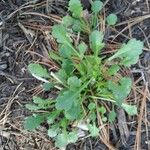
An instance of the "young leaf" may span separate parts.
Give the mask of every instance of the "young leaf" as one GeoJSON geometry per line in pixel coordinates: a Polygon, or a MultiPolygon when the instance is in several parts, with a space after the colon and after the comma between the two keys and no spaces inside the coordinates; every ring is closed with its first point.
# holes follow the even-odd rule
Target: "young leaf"
{"type": "Polygon", "coordinates": [[[79,77],[76,76],[71,76],[73,77],[68,78],[68,84],[70,88],[70,90],[74,91],[75,90],[81,86],[81,80],[77,78],[79,77]]]}
{"type": "Polygon", "coordinates": [[[52,51],[49,52],[49,57],[54,60],[58,62],[62,60],[62,59],[56,52],[52,51]]]}
{"type": "Polygon", "coordinates": [[[104,37],[103,33],[96,30],[94,31],[93,31],[89,37],[90,43],[90,47],[96,56],[98,56],[98,55],[100,51],[104,46],[104,43],[101,41],[103,41],[103,37],[104,37]]]}
{"type": "Polygon", "coordinates": [[[109,81],[108,86],[109,90],[113,91],[112,92],[117,105],[121,106],[121,103],[122,105],[124,99],[127,97],[131,90],[132,82],[130,78],[127,78],[126,77],[122,78],[119,82],[121,84],[117,84],[112,81],[109,81]]]}
{"type": "Polygon", "coordinates": [[[71,16],[67,15],[68,16],[63,17],[62,22],[63,25],[67,27],[71,26],[73,23],[73,18],[71,16]]]}
{"type": "Polygon", "coordinates": [[[78,120],[80,116],[81,112],[80,104],[75,105],[74,103],[73,106],[67,111],[65,111],[65,117],[70,120],[76,120],[74,119],[78,120]]]}
{"type": "Polygon", "coordinates": [[[63,84],[67,83],[66,82],[67,76],[67,74],[64,69],[60,69],[57,73],[53,74],[57,77],[54,77],[58,80],[57,81],[63,84]]]}
{"type": "Polygon", "coordinates": [[[129,67],[134,64],[137,63],[137,62],[139,58],[139,56],[142,52],[143,46],[143,42],[139,41],[141,40],[132,39],[130,40],[129,40],[127,44],[123,44],[121,48],[111,57],[108,60],[110,61],[118,57],[121,59],[121,63],[126,66],[129,67]]]}
{"type": "Polygon", "coordinates": [[[67,35],[67,31],[65,27],[61,24],[57,25],[56,25],[52,27],[52,34],[54,38],[56,38],[58,43],[63,43],[61,44],[66,43],[71,43],[72,42],[71,38],[67,35]]]}
{"type": "Polygon", "coordinates": [[[53,125],[52,127],[48,129],[48,136],[52,138],[56,137],[57,135],[60,131],[60,128],[59,130],[58,125],[53,125]]]}
{"type": "Polygon", "coordinates": [[[109,114],[109,115],[108,119],[110,123],[113,123],[114,122],[116,118],[116,114],[115,111],[111,111],[109,114]]]}
{"type": "Polygon", "coordinates": [[[83,10],[80,0],[70,0],[69,3],[69,9],[72,13],[73,16],[77,18],[80,18],[83,10]]]}
{"type": "Polygon", "coordinates": [[[72,61],[68,59],[64,59],[62,64],[62,68],[69,77],[73,71],[74,68],[73,63],[72,61]]]}
{"type": "Polygon", "coordinates": [[[38,105],[39,108],[44,109],[50,108],[51,106],[55,101],[50,99],[45,99],[45,100],[39,97],[34,96],[33,98],[33,102],[38,105]]]}
{"type": "Polygon", "coordinates": [[[63,148],[67,146],[68,145],[68,141],[67,137],[68,139],[67,134],[64,134],[62,133],[57,135],[55,145],[59,148],[63,148]]]}
{"type": "Polygon", "coordinates": [[[64,92],[57,97],[56,102],[57,100],[56,104],[56,108],[59,110],[65,110],[65,111],[69,110],[72,106],[74,102],[78,100],[79,95],[78,91],[76,92],[70,91],[66,91],[64,92]]]}
{"type": "Polygon", "coordinates": [[[40,109],[42,108],[36,105],[30,104],[26,104],[25,106],[28,110],[33,111],[35,111],[40,109]]]}
{"type": "Polygon", "coordinates": [[[107,16],[106,20],[109,26],[110,25],[115,25],[116,24],[118,19],[116,15],[114,14],[109,14],[111,15],[107,16]]]}
{"type": "Polygon", "coordinates": [[[44,90],[44,91],[48,91],[53,88],[54,88],[54,84],[50,83],[44,83],[42,86],[44,90]]]}
{"type": "Polygon", "coordinates": [[[66,44],[62,44],[60,48],[59,49],[59,53],[62,57],[67,58],[71,58],[71,55],[74,53],[72,49],[66,44]]]}
{"type": "Polygon", "coordinates": [[[70,132],[68,136],[68,144],[71,143],[75,143],[78,139],[77,133],[75,132],[70,132]]]}
{"type": "Polygon", "coordinates": [[[49,124],[53,124],[55,119],[56,119],[57,115],[58,117],[60,113],[60,111],[56,111],[58,110],[54,111],[47,117],[47,123],[49,124]]]}
{"type": "Polygon", "coordinates": [[[76,133],[75,132],[71,132],[68,134],[66,133],[58,134],[58,136],[57,136],[55,145],[60,148],[65,148],[68,144],[73,143],[75,143],[78,139],[78,137],[76,133]]]}
{"type": "Polygon", "coordinates": [[[95,103],[91,102],[88,106],[89,111],[90,110],[92,110],[96,109],[96,107],[95,103]]]}
{"type": "Polygon", "coordinates": [[[32,63],[28,65],[28,69],[32,75],[36,75],[36,76],[45,78],[49,78],[50,76],[46,69],[44,68],[39,64],[34,64],[32,63]]]}
{"type": "Polygon", "coordinates": [[[90,135],[93,137],[95,137],[99,136],[99,130],[96,126],[94,122],[93,126],[92,124],[89,124],[88,128],[89,128],[90,135]]]}
{"type": "Polygon", "coordinates": [[[78,48],[79,52],[83,59],[83,57],[87,49],[87,45],[83,42],[81,42],[78,46],[78,48]]]}
{"type": "Polygon", "coordinates": [[[87,86],[91,81],[92,79],[86,82],[79,88],[75,91],[68,90],[63,92],[64,93],[60,93],[60,96],[59,94],[56,100],[56,105],[55,105],[58,110],[62,110],[64,109],[65,111],[69,111],[67,110],[71,109],[72,106],[74,102],[78,102],[80,99],[80,94],[83,89],[87,87],[87,86]]]}
{"type": "Polygon", "coordinates": [[[97,0],[92,3],[92,7],[91,8],[94,13],[98,14],[101,10],[103,7],[103,2],[102,2],[98,0],[97,0]]]}
{"type": "Polygon", "coordinates": [[[81,20],[74,19],[72,28],[74,32],[81,32],[83,28],[83,26],[81,22],[79,21],[81,20]]]}
{"type": "Polygon", "coordinates": [[[41,123],[45,121],[45,115],[34,115],[36,116],[31,116],[26,118],[24,123],[24,127],[26,130],[30,130],[31,131],[39,127],[41,123]]]}
{"type": "Polygon", "coordinates": [[[137,107],[134,105],[129,105],[124,103],[121,105],[124,110],[129,114],[127,115],[133,116],[131,115],[136,115],[137,113],[137,107]]]}
{"type": "Polygon", "coordinates": [[[106,113],[106,108],[103,106],[101,106],[98,110],[102,115],[106,113]]]}
{"type": "Polygon", "coordinates": [[[110,75],[114,75],[119,71],[120,67],[117,65],[112,65],[108,70],[108,74],[110,75]]]}

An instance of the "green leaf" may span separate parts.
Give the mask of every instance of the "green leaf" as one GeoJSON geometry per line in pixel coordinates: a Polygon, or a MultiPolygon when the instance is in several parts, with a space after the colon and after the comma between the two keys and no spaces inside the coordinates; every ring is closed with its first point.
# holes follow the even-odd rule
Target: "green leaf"
{"type": "Polygon", "coordinates": [[[73,18],[71,16],[67,15],[68,16],[63,17],[62,22],[63,25],[67,27],[71,26],[73,23],[73,18]]]}
{"type": "Polygon", "coordinates": [[[58,110],[54,111],[47,117],[47,123],[49,124],[53,124],[55,119],[57,118],[55,117],[58,117],[60,113],[60,111],[56,111],[58,110]]]}
{"type": "Polygon", "coordinates": [[[128,96],[131,90],[132,84],[132,82],[130,78],[127,78],[126,77],[122,78],[119,82],[119,84],[114,83],[113,81],[109,81],[108,84],[109,91],[110,89],[112,92],[117,105],[121,106],[121,103],[122,105],[124,99],[128,96]]]}
{"type": "Polygon", "coordinates": [[[68,139],[67,134],[60,133],[62,134],[58,134],[56,138],[56,142],[55,143],[56,147],[61,148],[63,148],[67,146],[68,145],[68,141],[67,137],[68,139]]]}
{"type": "Polygon", "coordinates": [[[44,91],[48,91],[52,89],[53,87],[54,89],[54,84],[50,83],[44,83],[42,86],[44,90],[44,91]]]}
{"type": "Polygon", "coordinates": [[[54,38],[56,38],[58,43],[63,43],[61,44],[66,43],[71,43],[72,41],[68,34],[67,35],[67,31],[65,27],[61,24],[57,25],[56,25],[52,27],[52,34],[54,38]]]}
{"type": "Polygon", "coordinates": [[[116,15],[114,14],[109,14],[111,15],[107,16],[106,20],[108,25],[115,25],[116,24],[118,19],[116,15]]]}
{"type": "Polygon", "coordinates": [[[57,97],[56,102],[57,100],[56,104],[56,108],[59,110],[64,110],[68,111],[72,106],[74,102],[78,100],[79,96],[79,92],[78,91],[76,92],[70,91],[66,91],[64,92],[57,97]]]}
{"type": "Polygon", "coordinates": [[[65,117],[70,120],[76,120],[74,119],[78,120],[80,116],[81,112],[80,104],[75,105],[74,103],[73,106],[67,111],[65,111],[65,117]]]}
{"type": "Polygon", "coordinates": [[[98,14],[101,10],[103,7],[103,2],[97,0],[92,3],[92,7],[91,8],[94,13],[98,14]]]}
{"type": "Polygon", "coordinates": [[[52,138],[56,137],[57,135],[60,131],[59,127],[57,126],[59,125],[53,125],[52,127],[48,129],[48,136],[52,138]]]}
{"type": "Polygon", "coordinates": [[[70,132],[68,136],[68,144],[71,143],[75,143],[78,139],[77,133],[75,132],[70,132]]]}
{"type": "Polygon", "coordinates": [[[39,64],[34,64],[32,63],[28,65],[28,69],[32,75],[39,76],[37,77],[49,78],[50,76],[46,69],[44,68],[39,64]]]}
{"type": "Polygon", "coordinates": [[[74,32],[78,32],[82,31],[83,26],[81,22],[79,20],[75,19],[74,19],[72,28],[74,32]]]}
{"type": "Polygon", "coordinates": [[[38,105],[39,108],[44,109],[50,108],[55,101],[50,99],[43,99],[39,97],[34,96],[33,98],[33,102],[38,105]]]}
{"type": "Polygon", "coordinates": [[[75,90],[81,86],[81,80],[77,78],[79,77],[76,76],[71,76],[73,77],[68,78],[68,84],[70,88],[70,90],[74,91],[75,90]]]}
{"type": "Polygon", "coordinates": [[[68,59],[64,59],[62,64],[62,68],[69,77],[72,73],[74,68],[72,61],[68,59]]]}
{"type": "Polygon", "coordinates": [[[33,111],[35,111],[41,109],[39,106],[31,104],[26,104],[25,106],[28,110],[33,111]]]}
{"type": "Polygon", "coordinates": [[[129,105],[124,103],[121,105],[124,110],[129,114],[127,115],[133,116],[131,115],[136,115],[137,113],[137,107],[134,105],[129,105]]]}
{"type": "Polygon", "coordinates": [[[74,52],[67,44],[65,44],[61,45],[61,47],[59,48],[59,52],[62,57],[67,58],[71,58],[71,57],[74,52]]]}
{"type": "Polygon", "coordinates": [[[103,106],[101,106],[98,110],[102,115],[106,113],[106,108],[103,106]]]}
{"type": "Polygon", "coordinates": [[[114,122],[116,118],[116,114],[115,111],[111,111],[109,114],[109,115],[108,119],[110,123],[113,123],[114,122]]]}
{"type": "Polygon", "coordinates": [[[78,46],[78,48],[79,52],[83,59],[83,57],[87,49],[87,45],[83,42],[81,42],[78,46]]]}
{"type": "Polygon", "coordinates": [[[95,122],[97,118],[97,116],[95,112],[96,111],[92,111],[91,113],[90,111],[89,119],[90,121],[95,122]]]}
{"type": "Polygon", "coordinates": [[[95,103],[91,102],[88,106],[89,111],[90,110],[92,110],[96,109],[96,107],[95,103]]]}
{"type": "Polygon", "coordinates": [[[62,59],[57,53],[53,51],[49,51],[49,57],[54,60],[59,62],[59,61],[63,60],[62,59]]]}
{"type": "Polygon", "coordinates": [[[56,74],[55,72],[56,77],[63,83],[65,84],[67,79],[67,75],[64,69],[60,69],[56,74]]]}
{"type": "Polygon", "coordinates": [[[87,85],[92,81],[90,80],[86,82],[80,87],[80,88],[75,91],[69,91],[71,90],[63,91],[65,92],[59,94],[56,100],[56,105],[55,105],[58,110],[62,110],[64,109],[65,111],[69,111],[67,110],[71,109],[72,106],[75,101],[75,103],[78,102],[80,99],[80,94],[83,89],[87,87],[87,85]]]}
{"type": "Polygon", "coordinates": [[[96,30],[94,30],[89,37],[90,43],[90,47],[96,56],[98,56],[98,55],[100,51],[104,46],[104,43],[101,41],[103,41],[103,37],[104,37],[103,33],[96,30]]]}
{"type": "Polygon", "coordinates": [[[55,145],[60,148],[65,148],[68,144],[73,143],[75,143],[78,139],[77,133],[73,132],[71,132],[68,134],[66,133],[58,134],[58,136],[57,136],[55,145]]]}
{"type": "Polygon", "coordinates": [[[96,126],[94,122],[93,126],[92,124],[89,124],[88,126],[90,134],[92,137],[96,137],[99,136],[99,130],[96,126]]]}
{"type": "Polygon", "coordinates": [[[31,116],[26,118],[24,123],[24,127],[26,130],[30,130],[31,131],[39,127],[41,123],[43,123],[45,120],[45,115],[34,115],[36,116],[31,116]]]}
{"type": "Polygon", "coordinates": [[[120,68],[118,65],[112,65],[108,70],[108,74],[111,75],[116,75],[120,68]]]}
{"type": "Polygon", "coordinates": [[[139,56],[142,52],[143,46],[143,42],[139,41],[141,40],[132,39],[130,40],[129,40],[127,44],[123,44],[121,48],[111,57],[107,60],[112,61],[110,60],[117,58],[118,56],[121,60],[121,63],[126,66],[129,67],[134,64],[136,64],[139,58],[139,56]]]}
{"type": "Polygon", "coordinates": [[[69,3],[69,9],[72,13],[73,16],[77,18],[80,18],[83,10],[80,0],[70,0],[69,3]]]}

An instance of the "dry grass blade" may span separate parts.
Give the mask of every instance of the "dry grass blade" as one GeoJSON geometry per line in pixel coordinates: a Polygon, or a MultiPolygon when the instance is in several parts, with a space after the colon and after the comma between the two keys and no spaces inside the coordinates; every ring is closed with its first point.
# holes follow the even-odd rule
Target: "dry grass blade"
{"type": "Polygon", "coordinates": [[[145,90],[143,94],[143,98],[141,102],[140,113],[138,117],[138,125],[137,130],[135,143],[134,148],[134,150],[141,150],[141,128],[144,112],[145,107],[144,109],[146,102],[147,98],[145,97],[147,97],[148,85],[146,85],[145,90]]]}

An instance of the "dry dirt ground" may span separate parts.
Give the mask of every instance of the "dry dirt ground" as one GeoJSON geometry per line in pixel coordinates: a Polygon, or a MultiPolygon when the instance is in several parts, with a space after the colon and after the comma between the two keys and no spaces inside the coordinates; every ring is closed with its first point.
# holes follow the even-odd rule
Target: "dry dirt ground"
{"type": "MultiPolygon", "coordinates": [[[[50,33],[52,25],[61,21],[61,17],[67,14],[67,0],[1,0],[0,3],[0,150],[55,150],[52,140],[48,137],[46,132],[47,130],[46,125],[41,126],[41,128],[34,133],[28,132],[23,129],[23,124],[24,118],[31,114],[24,108],[25,104],[31,102],[33,95],[41,94],[47,98],[49,93],[43,93],[39,82],[30,75],[27,70],[27,65],[31,62],[39,61],[47,65],[47,67],[51,66],[49,62],[47,53],[51,48],[51,40],[50,33]]],[[[109,144],[113,145],[114,150],[150,150],[150,96],[149,92],[150,84],[150,0],[104,0],[106,5],[104,11],[107,15],[111,12],[116,13],[119,18],[118,24],[113,28],[105,30],[106,35],[105,40],[113,44],[124,42],[133,37],[144,41],[144,51],[137,65],[133,66],[130,71],[131,75],[134,80],[134,85],[133,90],[134,100],[138,107],[139,112],[137,116],[131,118],[124,115],[124,112],[118,112],[118,120],[115,124],[108,126],[107,130],[109,130],[107,139],[109,144]]],[[[68,145],[67,150],[108,150],[108,145],[103,143],[101,139],[84,138],[75,144],[68,145]]],[[[83,0],[84,8],[88,8],[87,0],[83,0]]]]}

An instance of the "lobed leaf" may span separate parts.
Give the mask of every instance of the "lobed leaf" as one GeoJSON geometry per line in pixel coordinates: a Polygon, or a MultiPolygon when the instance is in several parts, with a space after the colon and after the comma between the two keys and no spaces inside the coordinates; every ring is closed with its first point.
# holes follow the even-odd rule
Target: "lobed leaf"
{"type": "Polygon", "coordinates": [[[116,114],[114,110],[110,112],[109,115],[108,119],[110,123],[113,123],[114,122],[116,118],[116,114]]]}
{"type": "Polygon", "coordinates": [[[30,116],[26,118],[24,123],[24,127],[26,130],[30,130],[31,131],[39,127],[41,123],[43,123],[45,120],[45,115],[36,115],[34,116],[30,116]]]}
{"type": "Polygon", "coordinates": [[[72,13],[72,17],[73,16],[77,18],[80,18],[82,14],[83,9],[81,4],[80,0],[70,0],[69,3],[69,9],[72,13]]]}
{"type": "Polygon", "coordinates": [[[103,39],[104,36],[102,32],[95,30],[94,30],[89,37],[90,45],[90,47],[96,56],[98,56],[98,55],[100,51],[104,46],[104,45],[103,41],[102,43],[103,39]]]}
{"type": "Polygon", "coordinates": [[[122,46],[113,56],[108,59],[110,61],[116,58],[120,58],[121,59],[121,63],[126,66],[129,67],[134,64],[136,64],[139,58],[139,56],[142,52],[143,46],[143,42],[139,41],[141,40],[132,39],[130,40],[129,40],[127,44],[123,44],[122,46]]]}
{"type": "Polygon", "coordinates": [[[131,90],[132,82],[130,78],[127,78],[126,77],[122,78],[119,82],[119,84],[114,83],[113,81],[109,81],[108,86],[109,90],[113,91],[112,92],[117,105],[121,106],[121,103],[122,105],[124,99],[127,97],[131,90]]]}
{"type": "Polygon", "coordinates": [[[97,0],[92,3],[92,7],[91,8],[93,12],[97,14],[98,13],[100,12],[103,7],[103,2],[102,2],[98,0],[97,0]]]}
{"type": "Polygon", "coordinates": [[[128,115],[133,116],[131,115],[136,115],[137,113],[137,107],[134,105],[129,105],[124,103],[121,105],[123,109],[127,112],[128,115]]]}
{"type": "Polygon", "coordinates": [[[115,25],[116,24],[118,19],[116,15],[115,14],[111,14],[107,16],[106,20],[108,25],[115,25]]]}
{"type": "Polygon", "coordinates": [[[95,137],[99,136],[99,130],[96,126],[94,122],[93,126],[92,124],[89,124],[88,128],[89,128],[90,135],[93,137],[95,137]]]}
{"type": "Polygon", "coordinates": [[[56,25],[52,27],[52,34],[54,38],[56,38],[58,43],[63,43],[61,44],[67,43],[71,43],[72,41],[68,34],[67,35],[67,31],[65,27],[61,24],[57,25],[56,25]]]}

